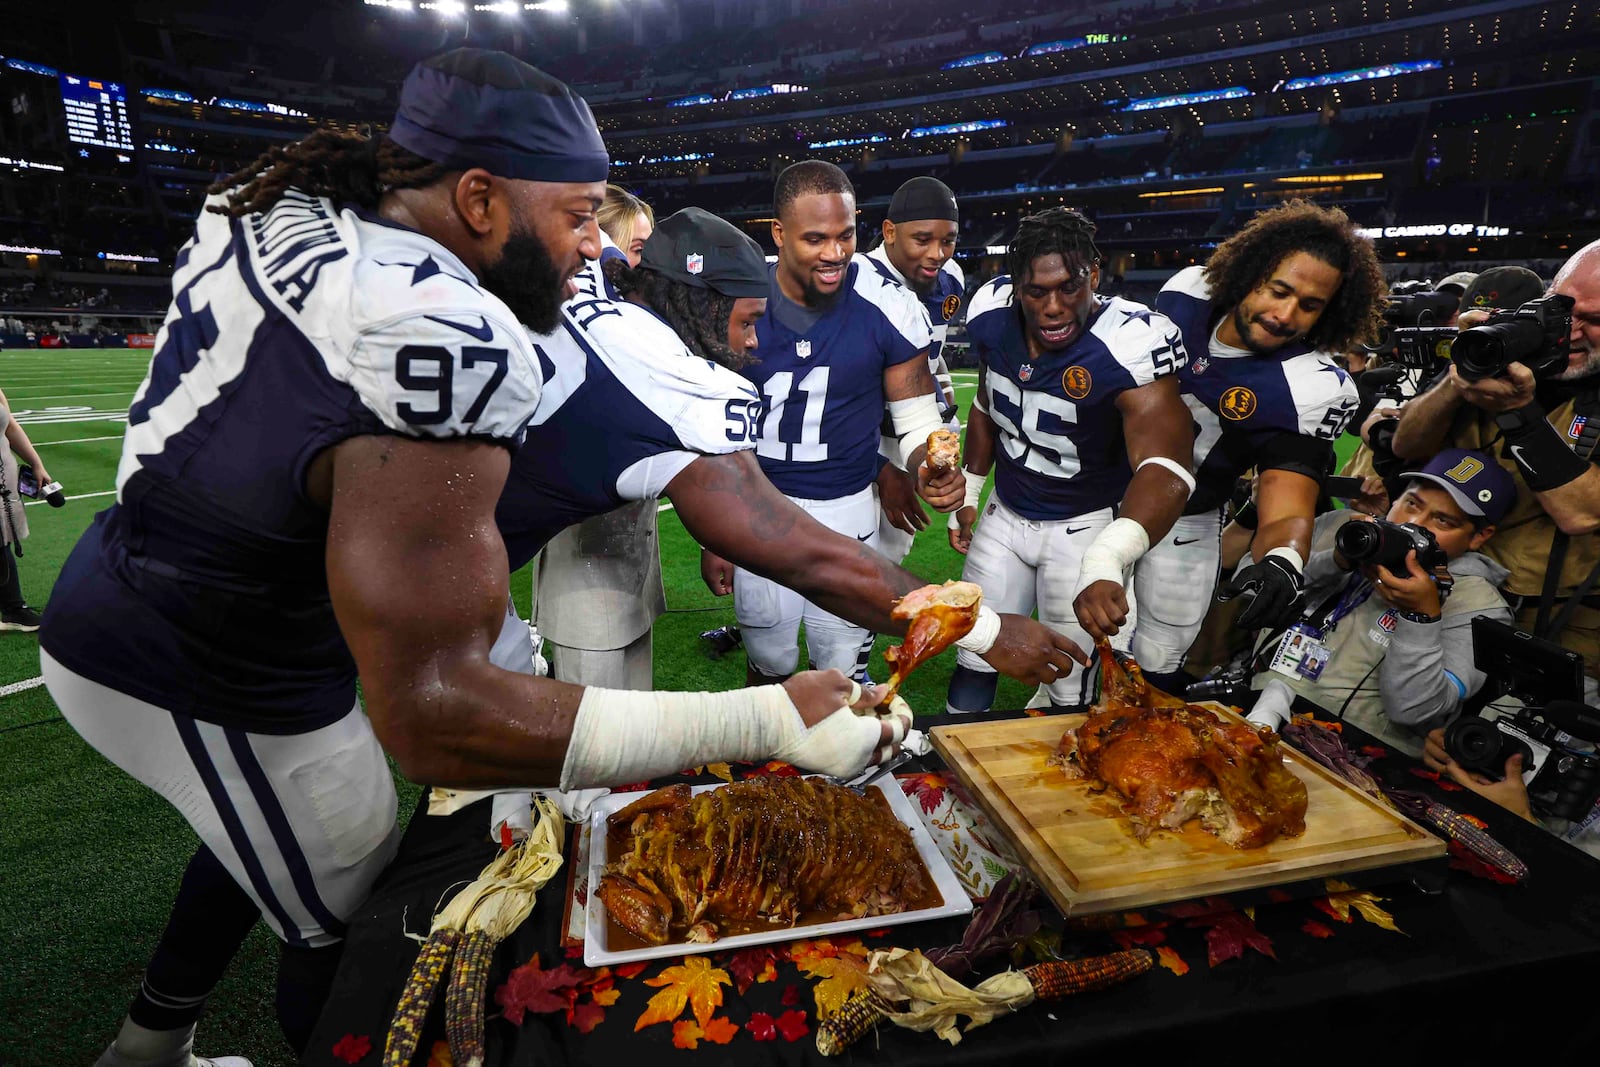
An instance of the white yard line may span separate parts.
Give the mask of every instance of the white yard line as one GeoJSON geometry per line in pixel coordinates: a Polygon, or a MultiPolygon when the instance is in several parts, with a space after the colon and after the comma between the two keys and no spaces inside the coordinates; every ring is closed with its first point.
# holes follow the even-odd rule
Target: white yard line
{"type": "MultiPolygon", "coordinates": [[[[65,496],[65,500],[69,501],[83,499],[100,497],[116,494],[116,489],[104,491],[65,496]]],[[[33,500],[29,501],[24,501],[24,506],[34,506],[46,503],[44,500],[33,500]]]]}
{"type": "Polygon", "coordinates": [[[38,440],[33,442],[36,446],[41,445],[49,446],[106,441],[111,440],[123,440],[124,434],[112,435],[55,441],[49,440],[38,440]]]}
{"type": "Polygon", "coordinates": [[[15,403],[25,401],[55,400],[59,399],[76,400],[94,397],[117,396],[131,395],[137,388],[108,392],[81,394],[59,394],[35,396],[7,396],[15,403]]]}
{"type": "Polygon", "coordinates": [[[0,698],[43,686],[45,682],[41,675],[36,677],[0,686],[0,698]]]}

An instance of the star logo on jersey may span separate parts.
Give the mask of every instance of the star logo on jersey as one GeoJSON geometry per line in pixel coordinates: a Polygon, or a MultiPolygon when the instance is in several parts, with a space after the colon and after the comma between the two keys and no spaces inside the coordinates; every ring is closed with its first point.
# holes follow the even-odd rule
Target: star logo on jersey
{"type": "Polygon", "coordinates": [[[686,271],[692,275],[699,275],[703,272],[704,266],[704,258],[703,254],[695,253],[691,253],[686,255],[686,271]]]}
{"type": "Polygon", "coordinates": [[[1019,367],[1018,374],[1019,381],[1026,382],[1031,380],[1035,369],[1031,363],[1024,363],[1019,367]]]}
{"type": "Polygon", "coordinates": [[[1063,389],[1067,396],[1075,400],[1081,400],[1087,397],[1091,391],[1093,382],[1091,373],[1081,365],[1072,365],[1063,374],[1062,383],[1063,389]]]}
{"type": "Polygon", "coordinates": [[[1345,384],[1349,379],[1348,373],[1336,364],[1328,361],[1319,361],[1320,367],[1319,372],[1329,372],[1334,373],[1337,377],[1340,385],[1345,384]]]}
{"type": "Polygon", "coordinates": [[[1568,432],[1568,436],[1575,440],[1579,440],[1587,422],[1587,415],[1576,415],[1573,420],[1568,432]]]}
{"type": "Polygon", "coordinates": [[[1136,319],[1141,322],[1147,324],[1150,322],[1150,310],[1141,308],[1132,310],[1123,309],[1123,313],[1125,317],[1125,321],[1136,319]]]}
{"type": "Polygon", "coordinates": [[[1224,392],[1219,403],[1219,410],[1221,415],[1233,421],[1241,421],[1248,418],[1257,408],[1257,399],[1252,390],[1243,386],[1234,386],[1224,392]]]}
{"type": "Polygon", "coordinates": [[[801,340],[796,342],[795,349],[797,357],[802,360],[807,359],[811,356],[812,350],[812,346],[810,340],[801,340]]]}
{"type": "Polygon", "coordinates": [[[947,322],[954,316],[959,309],[961,304],[961,296],[953,294],[946,297],[941,308],[943,319],[947,322]]]}
{"type": "Polygon", "coordinates": [[[1209,360],[1208,356],[1202,355],[1196,359],[1190,364],[1192,371],[1195,375],[1203,374],[1209,367],[1209,360]]]}

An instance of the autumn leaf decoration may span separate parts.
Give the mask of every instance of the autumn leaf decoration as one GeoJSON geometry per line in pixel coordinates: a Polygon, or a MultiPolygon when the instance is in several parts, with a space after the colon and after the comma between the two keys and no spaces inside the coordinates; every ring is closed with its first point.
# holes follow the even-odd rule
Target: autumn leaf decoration
{"type": "Polygon", "coordinates": [[[686,1006],[690,1006],[700,1029],[704,1031],[716,1010],[723,1002],[722,986],[730,984],[731,980],[727,971],[713,966],[703,956],[685,957],[683,964],[665,968],[658,976],[645,980],[645,984],[662,990],[651,998],[645,1011],[635,1023],[635,1031],[654,1024],[676,1020],[686,1006]]]}
{"type": "Polygon", "coordinates": [[[368,1055],[372,1049],[372,1042],[369,1035],[357,1035],[346,1033],[333,1046],[332,1053],[335,1058],[347,1064],[355,1064],[368,1055]]]}
{"type": "Polygon", "coordinates": [[[675,1023],[673,1029],[673,1046],[682,1049],[696,1049],[700,1040],[706,1040],[715,1044],[726,1045],[741,1028],[726,1018],[717,1017],[709,1020],[703,1029],[695,1020],[682,1020],[675,1023]]]}
{"type": "Polygon", "coordinates": [[[1342,923],[1352,922],[1352,911],[1367,921],[1384,929],[1403,934],[1394,921],[1392,916],[1377,905],[1383,898],[1369,891],[1357,891],[1339,879],[1328,879],[1324,882],[1329,896],[1314,902],[1314,906],[1342,923]]]}

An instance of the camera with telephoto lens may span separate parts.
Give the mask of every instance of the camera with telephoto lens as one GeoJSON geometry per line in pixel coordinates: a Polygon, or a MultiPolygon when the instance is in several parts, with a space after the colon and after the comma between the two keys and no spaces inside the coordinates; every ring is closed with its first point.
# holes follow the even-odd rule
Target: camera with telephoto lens
{"type": "Polygon", "coordinates": [[[1449,293],[1429,290],[1407,291],[1407,283],[1401,283],[1395,287],[1385,304],[1383,329],[1376,344],[1362,346],[1371,354],[1389,356],[1404,366],[1417,369],[1431,369],[1442,359],[1448,359],[1449,344],[1458,334],[1454,328],[1443,325],[1458,309],[1459,299],[1449,293]]]}
{"type": "Polygon", "coordinates": [[[1567,365],[1574,299],[1565,295],[1552,294],[1510,310],[1494,310],[1486,323],[1462,331],[1453,342],[1451,352],[1459,377],[1470,382],[1503,375],[1511,362],[1519,362],[1528,367],[1536,379],[1554,378],[1564,371],[1567,365]]]}
{"type": "Polygon", "coordinates": [[[1600,740],[1600,713],[1574,701],[1555,701],[1540,709],[1522,708],[1512,717],[1504,717],[1491,721],[1475,716],[1462,717],[1446,729],[1443,742],[1448,755],[1464,769],[1499,781],[1504,775],[1506,760],[1519,752],[1522,756],[1524,781],[1532,810],[1540,816],[1569,820],[1581,819],[1600,797],[1600,756],[1571,747],[1574,737],[1594,741],[1600,740]]]}
{"type": "Polygon", "coordinates": [[[1213,672],[1205,678],[1186,687],[1185,700],[1189,702],[1214,701],[1231,706],[1244,706],[1252,694],[1251,683],[1251,674],[1248,663],[1232,663],[1213,672]]]}
{"type": "Polygon", "coordinates": [[[1406,556],[1414,548],[1418,563],[1424,570],[1432,571],[1448,565],[1448,556],[1430,531],[1416,524],[1398,524],[1380,519],[1369,521],[1350,521],[1339,527],[1335,535],[1335,546],[1338,553],[1353,566],[1365,564],[1381,565],[1396,575],[1410,574],[1406,556]]]}

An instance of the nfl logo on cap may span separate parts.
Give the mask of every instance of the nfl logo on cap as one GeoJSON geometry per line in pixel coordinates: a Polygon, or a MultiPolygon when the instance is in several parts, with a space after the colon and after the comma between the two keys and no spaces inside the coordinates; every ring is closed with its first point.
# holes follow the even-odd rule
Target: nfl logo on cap
{"type": "Polygon", "coordinates": [[[696,253],[691,253],[686,256],[686,269],[689,274],[698,275],[703,272],[704,264],[704,258],[702,254],[696,253]]]}

